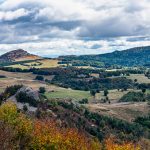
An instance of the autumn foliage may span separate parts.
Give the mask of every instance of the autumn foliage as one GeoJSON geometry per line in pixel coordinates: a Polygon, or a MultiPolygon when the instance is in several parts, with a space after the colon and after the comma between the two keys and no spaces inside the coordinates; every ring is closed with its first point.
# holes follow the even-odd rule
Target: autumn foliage
{"type": "Polygon", "coordinates": [[[106,140],[105,141],[106,149],[109,150],[141,150],[140,146],[139,146],[136,144],[131,143],[127,142],[129,143],[124,143],[120,144],[113,142],[116,141],[112,139],[114,138],[110,138],[106,140]]]}
{"type": "Polygon", "coordinates": [[[19,112],[18,111],[16,105],[10,102],[7,102],[0,107],[0,124],[1,122],[0,130],[1,134],[0,138],[0,145],[4,150],[8,149],[22,149],[43,150],[100,150],[100,143],[96,140],[92,140],[88,138],[83,134],[79,133],[76,129],[72,129],[60,128],[55,122],[48,120],[31,120],[24,115],[23,113],[19,112]],[[4,135],[7,133],[7,136],[4,135]]]}
{"type": "Polygon", "coordinates": [[[88,138],[86,135],[81,133],[75,129],[63,128],[62,128],[55,122],[51,120],[45,120],[29,119],[27,116],[20,112],[18,112],[16,105],[10,102],[8,102],[0,106],[0,146],[1,150],[14,150],[19,149],[24,150],[104,150],[102,149],[111,150],[140,150],[140,147],[135,145],[131,143],[116,144],[111,138],[107,139],[101,147],[101,145],[97,139],[88,138]]]}

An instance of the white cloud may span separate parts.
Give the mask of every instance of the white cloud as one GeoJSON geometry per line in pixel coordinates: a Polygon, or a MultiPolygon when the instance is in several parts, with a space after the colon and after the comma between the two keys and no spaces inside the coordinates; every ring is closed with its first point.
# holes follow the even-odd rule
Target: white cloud
{"type": "Polygon", "coordinates": [[[0,21],[9,21],[17,19],[20,17],[21,17],[25,16],[29,14],[29,12],[23,8],[19,9],[18,9],[14,11],[0,11],[0,21]]]}
{"type": "Polygon", "coordinates": [[[44,54],[43,49],[47,55],[47,53],[58,54],[80,54],[99,53],[108,52],[115,49],[124,49],[130,47],[148,45],[150,42],[150,40],[142,40],[138,37],[145,37],[150,34],[150,0],[143,0],[139,1],[135,0],[114,0],[116,1],[108,0],[58,0],[4,0],[0,5],[0,23],[1,27],[0,32],[0,47],[9,50],[21,47],[21,48],[35,50],[44,54]],[[128,36],[135,36],[138,40],[133,42],[127,40],[128,36]],[[109,39],[113,37],[112,41],[109,39]],[[90,41],[85,41],[88,39],[90,41]]]}
{"type": "Polygon", "coordinates": [[[127,37],[123,37],[115,40],[114,39],[108,40],[86,41],[82,40],[62,39],[54,39],[50,41],[46,42],[42,42],[36,43],[35,42],[16,44],[0,44],[0,50],[1,48],[0,54],[2,54],[8,51],[21,48],[35,54],[43,56],[50,56],[69,55],[76,54],[74,55],[91,54],[100,54],[110,52],[116,50],[122,50],[134,47],[144,46],[148,46],[148,42],[144,41],[146,40],[136,41],[127,41],[127,37]],[[97,48],[93,48],[96,44],[97,46],[97,48]]]}

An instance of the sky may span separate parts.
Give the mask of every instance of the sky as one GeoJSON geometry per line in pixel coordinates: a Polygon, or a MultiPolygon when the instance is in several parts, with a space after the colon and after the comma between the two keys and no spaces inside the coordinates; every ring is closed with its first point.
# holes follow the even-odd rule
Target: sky
{"type": "Polygon", "coordinates": [[[94,54],[98,54],[110,52],[117,50],[122,50],[127,49],[133,47],[146,46],[150,45],[150,0],[80,0],[0,0],[0,54],[16,49],[20,48],[28,51],[29,52],[43,56],[47,56],[72,55],[94,54]]]}

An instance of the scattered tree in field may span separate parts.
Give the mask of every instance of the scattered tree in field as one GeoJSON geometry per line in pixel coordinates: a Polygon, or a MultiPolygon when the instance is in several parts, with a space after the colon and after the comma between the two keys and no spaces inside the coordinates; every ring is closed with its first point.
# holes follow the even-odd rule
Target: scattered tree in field
{"type": "Polygon", "coordinates": [[[136,79],[134,79],[135,84],[138,80],[136,79]]]}
{"type": "Polygon", "coordinates": [[[38,76],[37,75],[35,79],[38,80],[43,81],[44,79],[44,77],[39,75],[38,76]]]}
{"type": "Polygon", "coordinates": [[[142,90],[143,95],[144,94],[146,93],[146,89],[144,87],[142,90]]]}
{"type": "Polygon", "coordinates": [[[104,96],[107,96],[109,93],[107,89],[105,89],[104,92],[104,96]]]}
{"type": "Polygon", "coordinates": [[[90,93],[95,99],[96,91],[95,90],[91,90],[90,93]]]}

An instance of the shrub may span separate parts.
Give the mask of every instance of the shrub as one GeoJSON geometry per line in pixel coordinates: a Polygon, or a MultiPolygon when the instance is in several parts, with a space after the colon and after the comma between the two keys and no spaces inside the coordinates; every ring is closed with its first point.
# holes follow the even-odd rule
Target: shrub
{"type": "Polygon", "coordinates": [[[44,79],[44,77],[39,75],[37,76],[36,76],[35,80],[38,80],[43,81],[44,79]]]}
{"type": "Polygon", "coordinates": [[[145,98],[143,93],[141,92],[129,92],[123,96],[120,100],[120,102],[141,102],[145,101],[145,98]]]}
{"type": "Polygon", "coordinates": [[[44,94],[46,91],[45,87],[40,87],[39,89],[39,93],[44,94]]]}
{"type": "Polygon", "coordinates": [[[17,102],[25,103],[29,103],[31,106],[36,107],[37,107],[38,101],[35,100],[34,97],[30,96],[25,92],[21,92],[23,91],[19,92],[16,96],[17,102]]]}
{"type": "Polygon", "coordinates": [[[79,101],[80,104],[88,104],[88,99],[81,99],[83,100],[79,101]]]}

